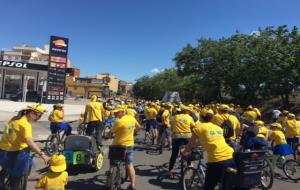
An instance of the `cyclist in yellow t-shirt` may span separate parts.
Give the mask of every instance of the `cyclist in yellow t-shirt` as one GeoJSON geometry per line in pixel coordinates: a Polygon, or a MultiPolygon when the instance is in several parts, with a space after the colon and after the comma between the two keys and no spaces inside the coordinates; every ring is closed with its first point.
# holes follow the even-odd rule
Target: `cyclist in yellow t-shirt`
{"type": "Polygon", "coordinates": [[[185,145],[188,143],[192,135],[192,131],[191,129],[195,127],[195,123],[193,119],[190,115],[192,111],[188,106],[182,105],[180,107],[181,111],[176,114],[171,122],[172,140],[172,153],[170,158],[168,171],[167,171],[165,175],[170,176],[172,175],[172,170],[176,161],[179,152],[180,146],[185,145]]]}
{"type": "Polygon", "coordinates": [[[59,130],[63,130],[67,136],[71,134],[72,129],[70,125],[67,123],[63,123],[64,115],[63,105],[59,103],[53,106],[53,110],[49,116],[50,124],[51,133],[54,134],[58,132],[59,130]]]}
{"type": "Polygon", "coordinates": [[[300,143],[299,123],[298,123],[294,114],[290,113],[287,116],[286,120],[283,123],[283,128],[285,128],[285,134],[287,142],[291,147],[293,143],[297,144],[300,143]]]}
{"type": "Polygon", "coordinates": [[[146,133],[148,133],[149,132],[151,127],[154,129],[154,138],[156,139],[158,135],[157,127],[158,125],[156,118],[158,113],[156,109],[155,108],[156,104],[154,103],[148,103],[148,108],[145,109],[146,125],[146,132],[144,138],[144,142],[146,139],[146,133]]]}
{"type": "Polygon", "coordinates": [[[236,144],[237,137],[240,132],[241,127],[240,124],[240,123],[236,116],[229,114],[229,106],[224,104],[221,104],[218,109],[218,113],[214,115],[211,122],[216,125],[221,126],[224,121],[229,120],[231,123],[233,127],[234,131],[234,133],[232,137],[226,139],[226,142],[235,150],[237,150],[237,142],[236,144]]]}
{"type": "Polygon", "coordinates": [[[235,168],[235,163],[233,159],[233,154],[234,150],[227,144],[223,135],[223,130],[218,126],[212,123],[211,121],[214,114],[213,110],[209,109],[204,109],[201,113],[202,122],[197,122],[196,126],[193,130],[193,134],[191,139],[187,146],[180,152],[184,155],[191,151],[192,147],[199,142],[203,147],[206,150],[208,159],[206,174],[205,178],[204,189],[214,189],[218,182],[222,180],[224,175],[226,171],[237,172],[232,168],[235,168]]]}
{"type": "Polygon", "coordinates": [[[49,165],[49,171],[41,177],[35,186],[36,189],[51,190],[65,190],[65,185],[67,185],[68,181],[68,173],[64,170],[66,170],[66,160],[64,156],[62,155],[53,155],[50,160],[49,165]]]}
{"type": "MultiPolygon", "coordinates": [[[[114,124],[111,130],[111,132],[115,135],[113,141],[112,145],[120,145],[125,146],[127,147],[126,158],[126,165],[128,172],[130,175],[131,186],[129,187],[132,189],[136,189],[136,181],[135,170],[133,166],[133,162],[134,140],[134,132],[139,130],[141,127],[137,120],[132,116],[128,115],[125,114],[125,110],[121,108],[120,108],[113,110],[114,113],[116,118],[116,122],[114,124]]],[[[110,165],[114,164],[111,161],[110,165]]]]}
{"type": "Polygon", "coordinates": [[[40,105],[32,105],[24,109],[19,112],[17,116],[13,117],[6,125],[4,129],[2,137],[0,141],[0,164],[3,169],[0,175],[0,189],[4,189],[3,185],[4,183],[4,178],[7,172],[10,176],[10,181],[11,189],[19,189],[22,181],[22,177],[28,176],[32,165],[32,160],[29,155],[30,149],[37,153],[43,159],[46,165],[50,159],[41,150],[38,146],[33,140],[32,135],[32,129],[31,122],[37,122],[41,117],[46,110],[44,106],[40,105]]]}
{"type": "Polygon", "coordinates": [[[270,126],[272,132],[268,138],[269,142],[270,141],[274,140],[275,144],[273,151],[272,164],[274,170],[275,168],[275,164],[280,156],[284,159],[284,156],[292,154],[293,152],[292,148],[287,144],[285,136],[283,132],[282,131],[282,125],[279,123],[272,123],[270,126]]]}
{"type": "Polygon", "coordinates": [[[102,134],[104,127],[103,120],[104,122],[105,116],[105,110],[103,106],[99,101],[98,103],[98,99],[97,95],[92,95],[91,98],[91,102],[90,102],[87,104],[86,104],[84,116],[84,123],[87,123],[87,127],[86,132],[87,135],[92,136],[94,133],[95,130],[96,141],[98,146],[102,146],[102,134]]]}

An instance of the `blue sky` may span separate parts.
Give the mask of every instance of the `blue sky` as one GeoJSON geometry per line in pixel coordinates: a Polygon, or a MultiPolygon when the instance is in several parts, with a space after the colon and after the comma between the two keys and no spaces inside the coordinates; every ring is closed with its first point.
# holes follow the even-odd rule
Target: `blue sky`
{"type": "Polygon", "coordinates": [[[233,34],[237,29],[242,33],[248,34],[260,27],[275,26],[286,24],[290,27],[300,25],[300,1],[296,0],[71,0],[2,0],[0,5],[1,11],[0,48],[10,48],[14,45],[24,43],[41,47],[48,42],[51,34],[70,38],[69,56],[73,63],[80,68],[82,76],[91,76],[97,73],[108,72],[116,75],[123,80],[132,81],[144,75],[152,75],[156,71],[174,66],[173,57],[188,43],[195,44],[200,37],[216,39],[233,34]]]}

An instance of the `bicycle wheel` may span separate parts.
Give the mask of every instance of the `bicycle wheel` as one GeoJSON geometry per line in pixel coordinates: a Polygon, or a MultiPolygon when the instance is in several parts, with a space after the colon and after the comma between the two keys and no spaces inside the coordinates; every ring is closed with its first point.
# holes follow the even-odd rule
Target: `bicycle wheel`
{"type": "Polygon", "coordinates": [[[155,141],[155,131],[152,127],[150,130],[150,134],[151,144],[154,145],[155,141]]]}
{"type": "Polygon", "coordinates": [[[263,164],[261,176],[261,185],[262,189],[271,189],[273,184],[274,176],[273,169],[272,171],[272,166],[271,162],[267,159],[264,159],[263,164]]]}
{"type": "Polygon", "coordinates": [[[186,168],[183,175],[182,182],[183,190],[196,190],[203,189],[204,185],[205,176],[201,175],[196,169],[192,168],[186,168]]]}
{"type": "Polygon", "coordinates": [[[290,179],[296,181],[300,180],[300,162],[293,160],[288,160],[284,163],[283,168],[283,170],[286,176],[290,179]]]}
{"type": "Polygon", "coordinates": [[[128,173],[126,167],[126,163],[124,162],[123,161],[120,165],[120,174],[122,182],[123,183],[127,181],[128,177],[128,173]]]}
{"type": "Polygon", "coordinates": [[[108,126],[106,124],[103,126],[102,137],[103,139],[107,139],[108,135],[107,128],[108,130],[108,126]]]}
{"type": "Polygon", "coordinates": [[[57,152],[58,152],[60,144],[60,137],[59,139],[58,135],[54,134],[53,134],[49,135],[49,136],[46,141],[45,147],[45,151],[48,155],[52,155],[56,153],[57,152]]]}
{"type": "Polygon", "coordinates": [[[117,166],[113,166],[111,169],[111,174],[110,178],[111,178],[110,190],[117,190],[121,189],[121,180],[120,171],[118,167],[117,166]]]}
{"type": "Polygon", "coordinates": [[[10,188],[9,176],[7,174],[3,169],[1,165],[0,166],[0,174],[3,175],[4,175],[3,184],[3,186],[0,186],[1,189],[4,188],[4,190],[9,190],[10,188]]]}
{"type": "Polygon", "coordinates": [[[95,162],[94,160],[92,168],[94,171],[98,171],[102,169],[104,160],[103,153],[104,152],[100,151],[99,152],[95,157],[95,162]]]}

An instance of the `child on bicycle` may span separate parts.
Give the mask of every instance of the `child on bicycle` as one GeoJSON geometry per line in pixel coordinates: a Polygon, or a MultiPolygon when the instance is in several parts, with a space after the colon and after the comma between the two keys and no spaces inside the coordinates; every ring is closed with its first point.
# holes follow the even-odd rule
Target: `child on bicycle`
{"type": "Polygon", "coordinates": [[[273,170],[275,169],[275,165],[279,157],[281,157],[282,160],[284,160],[286,155],[289,155],[293,153],[293,151],[291,147],[287,144],[285,136],[283,132],[282,131],[282,125],[279,123],[273,123],[270,125],[270,129],[273,130],[268,139],[270,141],[274,140],[275,144],[275,146],[273,150],[272,164],[273,170]]]}
{"type": "Polygon", "coordinates": [[[40,178],[35,187],[36,189],[51,190],[53,189],[58,190],[64,190],[65,188],[65,186],[68,182],[68,173],[64,170],[66,170],[66,160],[64,156],[56,154],[51,157],[49,164],[49,171],[40,178]]]}

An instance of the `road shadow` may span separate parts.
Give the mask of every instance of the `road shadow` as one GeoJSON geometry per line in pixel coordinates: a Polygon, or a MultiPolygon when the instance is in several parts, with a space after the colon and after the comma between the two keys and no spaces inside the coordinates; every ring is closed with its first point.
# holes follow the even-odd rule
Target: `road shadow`
{"type": "Polygon", "coordinates": [[[87,189],[85,190],[94,189],[106,189],[105,182],[105,180],[101,179],[101,175],[97,175],[92,178],[86,179],[79,179],[74,181],[70,181],[67,186],[66,189],[69,190],[80,190],[87,189]]]}
{"type": "Polygon", "coordinates": [[[180,181],[177,173],[175,173],[173,174],[175,175],[170,178],[169,176],[165,176],[164,174],[167,170],[166,169],[166,165],[167,167],[168,163],[164,163],[163,165],[137,165],[135,166],[136,174],[139,176],[146,176],[152,178],[147,181],[151,184],[157,186],[158,189],[179,189],[180,181]]]}
{"type": "Polygon", "coordinates": [[[68,174],[71,176],[76,176],[80,174],[86,174],[97,173],[94,170],[89,168],[85,166],[73,166],[68,168],[67,167],[68,174]]]}
{"type": "Polygon", "coordinates": [[[299,183],[297,181],[291,180],[290,179],[286,177],[281,174],[277,173],[274,173],[274,178],[285,182],[292,183],[299,183]]]}

